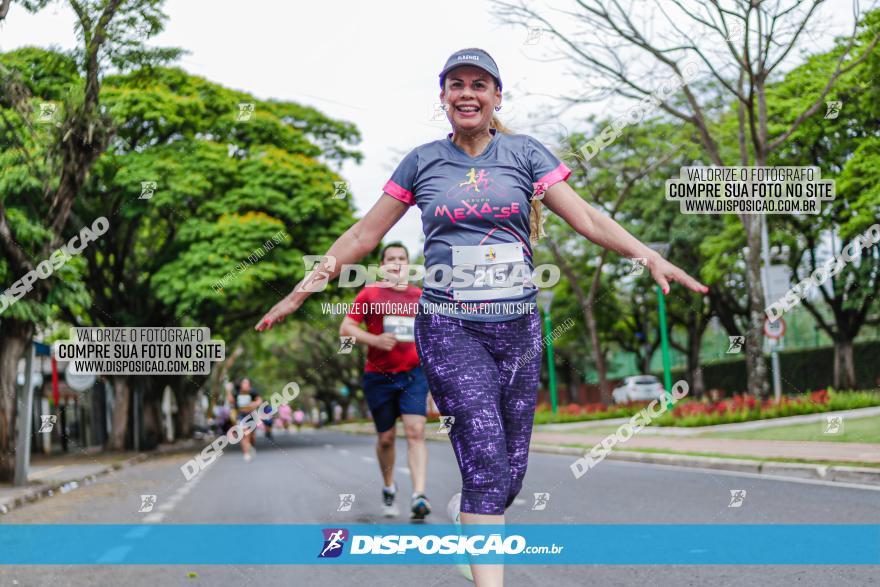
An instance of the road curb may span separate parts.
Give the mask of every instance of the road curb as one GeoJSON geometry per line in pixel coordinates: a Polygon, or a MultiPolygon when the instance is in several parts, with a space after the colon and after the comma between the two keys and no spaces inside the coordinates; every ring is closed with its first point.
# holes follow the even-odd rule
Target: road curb
{"type": "Polygon", "coordinates": [[[169,446],[161,445],[149,453],[140,453],[122,461],[107,466],[95,472],[75,478],[49,484],[38,484],[23,494],[12,498],[0,499],[0,516],[4,515],[27,504],[34,503],[48,497],[52,497],[57,493],[65,493],[82,485],[87,485],[95,481],[98,477],[102,477],[115,471],[135,465],[152,457],[166,455],[185,450],[190,450],[200,444],[201,440],[196,441],[192,440],[177,445],[169,446]],[[72,488],[70,484],[76,484],[72,488]]]}
{"type": "MultiPolygon", "coordinates": [[[[729,458],[709,457],[663,453],[650,453],[618,450],[610,452],[606,459],[653,464],[659,464],[757,474],[772,476],[782,476],[847,483],[855,483],[880,486],[880,468],[838,466],[729,458]]],[[[583,456],[589,449],[532,443],[531,450],[546,453],[579,456],[583,456]]],[[[359,434],[374,434],[372,431],[350,429],[338,431],[359,434]]],[[[445,435],[439,438],[425,434],[427,440],[449,440],[445,435]]]]}
{"type": "MultiPolygon", "coordinates": [[[[662,453],[644,453],[633,451],[614,451],[607,455],[606,459],[653,464],[660,464],[758,474],[772,476],[780,476],[848,483],[856,483],[880,486],[880,468],[876,469],[864,467],[836,466],[816,464],[790,463],[729,458],[708,457],[662,453]]],[[[537,444],[531,444],[531,450],[547,453],[584,456],[586,449],[537,444]]]]}

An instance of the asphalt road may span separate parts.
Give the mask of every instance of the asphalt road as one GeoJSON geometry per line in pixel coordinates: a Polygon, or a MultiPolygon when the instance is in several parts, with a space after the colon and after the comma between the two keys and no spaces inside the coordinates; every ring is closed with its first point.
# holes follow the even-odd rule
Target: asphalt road
{"type": "MultiPolygon", "coordinates": [[[[389,523],[380,514],[380,481],[372,437],[326,431],[276,436],[274,443],[260,437],[257,458],[246,464],[238,448],[228,449],[218,461],[187,484],[178,467],[192,455],[163,456],[100,478],[94,483],[16,510],[0,519],[0,524],[86,524],[91,523],[154,524],[340,524],[389,523]],[[142,494],[156,494],[156,504],[151,513],[139,513],[142,494]],[[338,513],[339,493],[355,494],[352,510],[338,513]]],[[[812,523],[880,523],[880,491],[792,481],[769,480],[745,475],[606,460],[582,478],[575,480],[568,469],[573,457],[532,452],[522,494],[506,515],[509,523],[676,524],[695,523],[799,524],[812,523]],[[534,492],[551,493],[545,510],[532,510],[534,492]],[[728,508],[734,488],[747,491],[741,507],[728,508]]],[[[320,567],[308,565],[160,565],[46,566],[0,567],[0,586],[173,586],[180,585],[329,586],[438,587],[470,584],[450,565],[375,565],[320,567]]],[[[582,585],[738,586],[743,585],[880,585],[880,566],[717,566],[509,565],[506,570],[506,586],[552,585],[559,587],[582,585]]],[[[444,510],[450,497],[460,489],[460,477],[449,443],[430,442],[428,495],[435,510],[428,522],[449,523],[444,510]]],[[[396,475],[401,497],[411,494],[404,439],[398,440],[396,475]]],[[[233,551],[248,547],[247,536],[218,536],[218,544],[233,551]]],[[[409,523],[404,503],[401,517],[391,523],[409,523]]]]}

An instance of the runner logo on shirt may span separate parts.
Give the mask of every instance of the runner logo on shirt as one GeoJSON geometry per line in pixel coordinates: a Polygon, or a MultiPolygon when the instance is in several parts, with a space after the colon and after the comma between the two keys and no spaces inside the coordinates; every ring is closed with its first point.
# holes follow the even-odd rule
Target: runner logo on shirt
{"type": "Polygon", "coordinates": [[[483,185],[484,188],[488,187],[488,180],[486,171],[483,169],[479,170],[479,174],[477,174],[475,168],[471,168],[466,175],[467,175],[467,180],[460,183],[458,187],[466,187],[465,191],[470,191],[472,186],[475,192],[480,192],[479,186],[483,185]]]}

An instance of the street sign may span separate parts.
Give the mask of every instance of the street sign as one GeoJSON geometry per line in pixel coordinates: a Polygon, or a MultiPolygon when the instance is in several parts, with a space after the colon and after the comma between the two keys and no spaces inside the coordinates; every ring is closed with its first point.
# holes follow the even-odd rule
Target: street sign
{"type": "Polygon", "coordinates": [[[67,384],[70,388],[76,391],[81,392],[88,390],[93,386],[96,380],[96,375],[92,374],[85,374],[73,373],[71,369],[65,369],[64,377],[67,384]]]}
{"type": "MultiPolygon", "coordinates": [[[[31,384],[33,388],[40,388],[43,383],[43,375],[38,371],[32,371],[32,380],[31,384]]],[[[26,373],[22,372],[17,374],[16,383],[21,386],[24,386],[26,381],[26,373]]]]}
{"type": "Polygon", "coordinates": [[[765,318],[763,331],[766,337],[773,339],[781,339],[786,330],[786,325],[784,319],[780,318],[774,322],[770,322],[769,318],[765,318]]]}
{"type": "Polygon", "coordinates": [[[778,265],[771,265],[768,272],[769,276],[767,287],[767,295],[772,303],[782,298],[790,289],[791,271],[790,266],[777,264],[778,265]]]}

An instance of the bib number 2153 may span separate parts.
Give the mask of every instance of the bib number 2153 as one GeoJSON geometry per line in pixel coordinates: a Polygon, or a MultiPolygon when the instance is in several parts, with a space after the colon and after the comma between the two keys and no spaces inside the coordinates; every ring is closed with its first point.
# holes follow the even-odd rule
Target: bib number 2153
{"type": "Polygon", "coordinates": [[[528,272],[528,266],[524,260],[522,242],[469,246],[452,246],[453,278],[452,298],[458,301],[483,301],[521,296],[523,292],[523,284],[528,272]]]}

